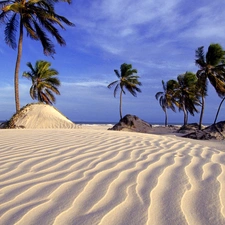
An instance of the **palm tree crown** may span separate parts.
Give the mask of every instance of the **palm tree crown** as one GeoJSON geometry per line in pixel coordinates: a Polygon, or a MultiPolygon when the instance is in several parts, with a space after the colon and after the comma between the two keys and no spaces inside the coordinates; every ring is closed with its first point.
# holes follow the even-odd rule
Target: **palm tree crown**
{"type": "Polygon", "coordinates": [[[204,46],[200,47],[196,50],[196,61],[195,59],[196,65],[200,68],[197,72],[198,82],[199,89],[201,94],[201,106],[202,104],[201,111],[199,125],[200,130],[201,128],[203,115],[204,111],[205,101],[205,97],[207,94],[207,89],[208,81],[207,83],[208,79],[212,85],[215,89],[220,98],[225,96],[225,63],[224,65],[225,57],[224,59],[225,53],[221,45],[217,44],[211,44],[208,48],[206,55],[205,56],[204,50],[204,46]]]}
{"type": "Polygon", "coordinates": [[[63,22],[64,23],[70,26],[75,25],[64,17],[57,14],[55,12],[54,6],[50,0],[34,0],[36,1],[28,0],[7,0],[5,1],[1,1],[0,4],[2,6],[2,12],[0,15],[0,20],[6,23],[5,32],[5,41],[8,45],[14,49],[17,47],[16,38],[17,26],[19,25],[21,33],[23,27],[27,31],[27,35],[34,40],[39,40],[42,44],[45,55],[51,55],[55,54],[54,44],[47,36],[46,31],[50,33],[56,40],[60,45],[66,45],[65,41],[62,37],[57,30],[54,25],[57,24],[64,30],[63,22]]]}
{"type": "Polygon", "coordinates": [[[32,81],[32,85],[30,89],[30,95],[32,99],[38,99],[39,102],[44,102],[47,104],[51,104],[55,103],[55,97],[53,93],[59,95],[60,93],[57,87],[60,86],[60,82],[58,78],[54,77],[58,75],[58,73],[55,69],[51,68],[50,69],[51,63],[41,60],[36,62],[35,66],[34,68],[30,62],[27,63],[27,65],[30,69],[30,71],[29,72],[25,72],[24,71],[23,76],[31,80],[32,81]]]}
{"type": "Polygon", "coordinates": [[[190,72],[186,72],[185,74],[182,74],[177,77],[177,84],[175,90],[174,88],[174,93],[177,103],[178,108],[184,112],[184,126],[187,125],[188,119],[188,111],[193,117],[195,112],[198,112],[197,108],[195,107],[200,105],[199,96],[200,95],[198,90],[197,89],[197,78],[195,74],[190,72]]]}
{"type": "Polygon", "coordinates": [[[137,73],[137,71],[136,69],[132,69],[132,65],[130,64],[123,63],[120,68],[120,74],[118,70],[114,70],[115,73],[119,80],[114,81],[108,85],[108,88],[111,88],[115,86],[114,93],[114,97],[116,97],[116,94],[119,89],[120,89],[120,117],[122,120],[122,94],[127,94],[125,93],[125,89],[127,90],[135,97],[137,96],[137,92],[141,93],[141,89],[137,86],[141,86],[143,84],[138,80],[139,78],[139,76],[135,75],[133,75],[137,73]]]}
{"type": "MultiPolygon", "coordinates": [[[[15,95],[16,111],[19,111],[20,107],[19,100],[19,70],[22,53],[24,30],[25,29],[27,33],[27,36],[34,40],[37,40],[41,42],[43,49],[45,55],[51,55],[55,54],[54,43],[47,37],[47,32],[51,34],[56,40],[60,45],[65,45],[65,41],[59,33],[55,26],[56,25],[64,29],[63,23],[70,26],[75,25],[64,17],[59,15],[55,13],[54,2],[58,2],[58,0],[6,0],[4,1],[0,1],[1,11],[0,18],[0,22],[6,23],[5,32],[5,43],[14,49],[18,47],[17,57],[16,62],[14,80],[15,95]],[[17,43],[16,39],[16,34],[19,27],[19,38],[17,43]]],[[[70,0],[64,0],[70,3],[70,0]]]]}

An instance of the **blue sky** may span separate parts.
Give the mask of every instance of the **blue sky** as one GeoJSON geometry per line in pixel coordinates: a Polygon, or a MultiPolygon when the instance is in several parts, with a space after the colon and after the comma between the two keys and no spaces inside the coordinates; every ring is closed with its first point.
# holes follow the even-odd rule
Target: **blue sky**
{"type": "MultiPolygon", "coordinates": [[[[105,122],[117,122],[119,118],[119,96],[113,98],[113,90],[108,89],[107,85],[116,79],[114,69],[119,69],[122,63],[132,64],[133,68],[137,69],[142,83],[142,93],[138,93],[136,98],[127,92],[123,97],[123,114],[134,114],[149,122],[164,122],[164,114],[155,97],[156,92],[162,91],[161,80],[168,81],[187,71],[197,72],[197,68],[195,64],[195,49],[204,45],[206,50],[211,43],[220,43],[225,49],[225,4],[223,0],[212,1],[208,0],[191,1],[179,0],[143,0],[139,1],[127,0],[73,0],[71,6],[61,2],[57,6],[57,13],[66,17],[76,25],[75,27],[66,27],[66,31],[59,29],[61,35],[65,38],[67,45],[63,47],[58,46],[55,41],[56,51],[54,58],[44,56],[40,43],[24,38],[23,53],[20,70],[20,96],[21,106],[33,102],[29,95],[30,81],[22,77],[22,72],[29,70],[25,63],[29,62],[33,64],[40,59],[50,61],[53,67],[59,71],[59,78],[62,83],[60,88],[61,96],[57,96],[57,100],[54,106],[70,119],[74,121],[105,122]]],[[[0,108],[0,120],[8,120],[15,111],[13,80],[16,55],[16,51],[9,48],[4,41],[3,24],[0,28],[1,35],[0,48],[1,59],[0,108]]],[[[206,99],[206,107],[203,122],[208,123],[213,122],[220,99],[209,85],[209,95],[206,99]]],[[[183,121],[183,113],[169,111],[169,122],[178,123],[183,121]]],[[[225,105],[222,107],[219,120],[224,120],[225,105]]],[[[199,122],[199,113],[194,118],[190,116],[190,122],[199,122]]]]}

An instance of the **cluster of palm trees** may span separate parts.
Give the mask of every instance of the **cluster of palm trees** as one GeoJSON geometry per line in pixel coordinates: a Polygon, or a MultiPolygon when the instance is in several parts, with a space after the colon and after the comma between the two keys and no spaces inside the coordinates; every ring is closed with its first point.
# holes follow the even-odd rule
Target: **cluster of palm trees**
{"type": "Polygon", "coordinates": [[[165,126],[169,125],[168,124],[167,115],[167,109],[172,109],[174,112],[176,107],[184,113],[184,121],[183,125],[187,125],[188,119],[188,114],[195,115],[193,114],[199,112],[197,107],[199,106],[200,110],[199,129],[203,128],[202,127],[202,122],[205,106],[205,98],[207,95],[208,80],[215,89],[218,95],[222,100],[218,109],[214,123],[215,125],[220,108],[225,98],[225,52],[222,47],[218,44],[211,44],[208,48],[206,55],[204,52],[204,47],[199,47],[196,51],[196,58],[195,62],[199,69],[196,74],[189,72],[178,76],[176,80],[170,80],[166,82],[162,81],[163,87],[163,92],[158,92],[155,96],[157,100],[159,100],[160,105],[165,113],[165,126]]]}
{"type": "MultiPolygon", "coordinates": [[[[222,104],[225,99],[225,52],[220,44],[211,44],[208,48],[206,55],[203,46],[198,48],[196,51],[196,58],[195,62],[199,69],[196,73],[188,72],[177,76],[176,80],[173,79],[166,82],[162,81],[163,91],[157,92],[155,96],[159,103],[165,113],[165,126],[168,126],[168,118],[167,109],[172,109],[175,113],[176,108],[184,113],[184,119],[183,124],[185,127],[188,123],[188,115],[190,114],[193,116],[199,112],[199,106],[200,110],[199,129],[201,129],[205,105],[205,98],[207,95],[208,80],[215,89],[218,95],[222,99],[215,117],[214,124],[215,124],[222,104]]],[[[138,80],[140,76],[134,75],[137,73],[137,69],[132,69],[132,65],[124,63],[120,68],[120,74],[118,70],[114,70],[114,71],[119,80],[114,81],[107,86],[110,88],[115,87],[114,92],[114,98],[118,90],[120,90],[120,103],[119,107],[120,117],[122,120],[122,94],[125,94],[125,88],[136,98],[137,92],[141,92],[139,86],[143,84],[138,80]]]]}
{"type": "MultiPolygon", "coordinates": [[[[60,0],[4,0],[0,2],[1,11],[0,16],[0,22],[5,24],[5,41],[7,45],[14,49],[18,48],[15,69],[14,79],[15,99],[16,109],[17,113],[20,109],[19,94],[19,73],[20,63],[22,55],[22,51],[24,34],[24,29],[29,37],[34,40],[40,41],[45,55],[49,55],[51,56],[55,54],[55,49],[52,40],[48,37],[47,33],[51,34],[56,40],[58,44],[62,46],[66,44],[65,40],[63,38],[55,26],[57,24],[60,28],[64,29],[63,23],[69,26],[74,26],[74,24],[62,16],[57,14],[55,11],[55,3],[59,2],[60,0]],[[19,37],[17,42],[16,38],[17,28],[19,31],[19,37]]],[[[34,91],[35,86],[33,82],[34,87],[32,92],[33,99],[37,96],[41,99],[47,99],[46,96],[52,96],[51,93],[46,93],[46,95],[36,95],[34,91]]],[[[61,0],[62,1],[70,3],[70,0],[61,0]]],[[[32,69],[31,64],[27,65],[32,69]]],[[[32,77],[27,74],[27,77],[32,77]]],[[[47,101],[53,100],[48,99],[47,101]]]]}
{"type": "Polygon", "coordinates": [[[189,112],[192,116],[196,112],[198,112],[197,108],[196,110],[196,105],[199,105],[199,95],[197,91],[197,79],[196,75],[190,72],[186,72],[185,74],[182,74],[177,77],[177,80],[170,80],[166,82],[166,85],[163,80],[162,82],[163,88],[163,92],[157,92],[155,96],[163,110],[165,114],[165,126],[169,125],[168,124],[168,120],[167,109],[172,109],[175,113],[176,107],[180,110],[178,111],[183,111],[184,115],[184,120],[183,124],[187,126],[188,120],[188,114],[189,112]]]}
{"type": "MultiPolygon", "coordinates": [[[[70,26],[74,26],[74,24],[62,16],[55,13],[55,3],[62,1],[70,3],[70,0],[4,0],[0,2],[1,11],[0,16],[0,22],[5,24],[5,43],[14,49],[18,48],[14,77],[14,82],[16,111],[20,111],[19,94],[19,71],[23,45],[24,31],[26,31],[28,37],[34,40],[40,41],[45,55],[55,55],[55,50],[54,45],[47,33],[51,34],[56,40],[59,45],[66,45],[65,41],[55,26],[57,25],[64,30],[63,24],[70,26]],[[17,28],[19,31],[18,40],[16,40],[17,28]]],[[[208,48],[206,55],[203,46],[196,49],[196,64],[199,68],[196,74],[189,72],[178,76],[176,80],[170,80],[166,82],[162,81],[163,91],[156,93],[155,97],[159,102],[165,114],[165,125],[168,125],[167,109],[183,111],[184,115],[184,125],[187,124],[189,114],[193,115],[199,112],[198,107],[200,107],[200,112],[199,127],[201,130],[203,116],[205,107],[205,98],[207,94],[208,81],[212,84],[218,95],[222,99],[218,109],[214,123],[216,122],[219,111],[222,104],[225,99],[225,52],[220,44],[211,44],[208,48]]],[[[54,69],[50,68],[51,63],[41,60],[36,62],[34,68],[30,62],[26,64],[31,70],[23,73],[23,76],[31,80],[32,84],[30,91],[31,98],[50,104],[55,102],[54,94],[61,94],[57,88],[60,84],[59,79],[55,77],[59,73],[54,69]]],[[[120,118],[122,118],[122,96],[127,89],[133,96],[137,96],[137,92],[141,92],[139,86],[143,85],[139,80],[139,76],[135,75],[138,70],[132,69],[132,65],[124,63],[120,68],[120,74],[118,70],[114,71],[118,79],[108,85],[108,88],[115,87],[114,92],[114,97],[120,88],[120,104],[119,108],[120,114],[120,118]]]]}

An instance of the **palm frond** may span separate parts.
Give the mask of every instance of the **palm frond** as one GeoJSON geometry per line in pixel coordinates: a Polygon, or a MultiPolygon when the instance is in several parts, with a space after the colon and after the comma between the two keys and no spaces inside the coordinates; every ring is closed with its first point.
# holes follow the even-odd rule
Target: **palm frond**
{"type": "Polygon", "coordinates": [[[45,102],[47,104],[52,105],[53,104],[51,100],[50,100],[48,95],[46,93],[40,92],[39,95],[39,101],[41,102],[45,102]]]}
{"type": "Polygon", "coordinates": [[[204,46],[202,46],[198,48],[195,53],[196,60],[195,61],[196,65],[200,67],[201,68],[205,66],[206,65],[204,53],[204,46]]]}
{"type": "Polygon", "coordinates": [[[121,78],[121,76],[118,70],[114,70],[115,73],[118,78],[121,78]]]}
{"type": "Polygon", "coordinates": [[[23,72],[22,76],[32,80],[33,77],[31,73],[29,72],[23,72]]]}
{"type": "Polygon", "coordinates": [[[38,40],[39,40],[39,38],[36,32],[33,27],[32,28],[31,22],[29,18],[29,17],[27,18],[23,18],[23,24],[27,32],[27,36],[31,38],[31,39],[38,40]]]}
{"type": "Polygon", "coordinates": [[[117,80],[115,81],[114,81],[107,86],[109,89],[116,85],[119,81],[117,80]]]}
{"type": "Polygon", "coordinates": [[[54,14],[54,17],[58,19],[58,20],[63,22],[69,26],[75,26],[75,24],[74,24],[68,20],[64,17],[56,14],[54,14]]]}
{"type": "Polygon", "coordinates": [[[60,80],[57,78],[53,77],[49,77],[45,79],[45,83],[46,82],[52,85],[56,86],[60,86],[61,84],[60,80]]]}
{"type": "Polygon", "coordinates": [[[58,30],[49,22],[45,19],[38,18],[43,27],[45,27],[46,30],[50,33],[51,33],[52,36],[55,37],[59,45],[60,44],[62,46],[66,44],[66,43],[62,36],[60,35],[58,30]]]}
{"type": "Polygon", "coordinates": [[[208,77],[210,82],[215,89],[219,97],[221,97],[221,98],[225,96],[225,82],[219,79],[215,76],[211,74],[208,77]]]}
{"type": "Polygon", "coordinates": [[[54,46],[52,42],[47,36],[45,33],[39,26],[36,22],[34,22],[35,28],[40,41],[41,41],[43,48],[45,56],[46,55],[51,55],[55,54],[55,51],[54,46]]]}
{"type": "Polygon", "coordinates": [[[157,92],[155,95],[155,97],[158,101],[159,97],[160,97],[165,93],[163,92],[157,92]]]}
{"type": "Polygon", "coordinates": [[[114,90],[114,97],[116,97],[116,95],[120,86],[118,82],[114,90]]]}
{"type": "Polygon", "coordinates": [[[32,85],[30,89],[30,95],[33,100],[36,99],[37,99],[36,86],[37,85],[32,85]]]}
{"type": "Polygon", "coordinates": [[[5,29],[5,40],[6,44],[10,46],[11,48],[16,49],[17,46],[16,41],[16,35],[18,23],[16,16],[17,17],[16,13],[13,14],[13,15],[7,23],[5,29]]]}
{"type": "Polygon", "coordinates": [[[52,104],[51,105],[56,102],[54,101],[56,100],[52,92],[48,89],[46,89],[45,92],[45,97],[47,97],[48,101],[48,103],[46,102],[48,104],[52,104]]]}
{"type": "Polygon", "coordinates": [[[208,46],[208,51],[206,55],[206,60],[207,64],[214,66],[216,66],[222,62],[224,58],[224,51],[221,45],[219,44],[210,44],[209,48],[208,46]]]}

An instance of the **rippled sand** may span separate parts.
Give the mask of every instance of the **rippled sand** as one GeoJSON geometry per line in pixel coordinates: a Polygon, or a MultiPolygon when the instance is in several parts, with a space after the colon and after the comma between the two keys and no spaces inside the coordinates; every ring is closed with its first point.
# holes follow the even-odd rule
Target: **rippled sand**
{"type": "Polygon", "coordinates": [[[209,147],[201,141],[191,141],[173,136],[110,131],[99,129],[56,129],[0,130],[0,225],[49,225],[53,224],[62,225],[146,225],[225,225],[225,152],[211,143],[209,147]]]}

